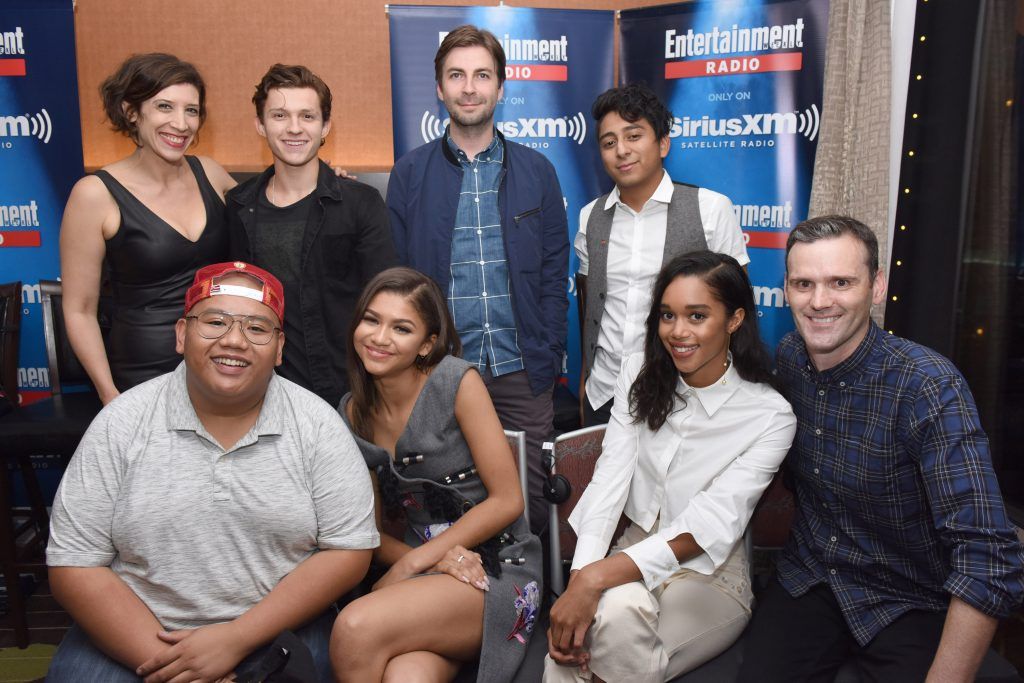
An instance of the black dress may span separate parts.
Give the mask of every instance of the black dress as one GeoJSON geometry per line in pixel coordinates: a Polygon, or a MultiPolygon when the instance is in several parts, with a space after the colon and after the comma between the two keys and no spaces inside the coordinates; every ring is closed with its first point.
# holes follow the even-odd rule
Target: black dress
{"type": "Polygon", "coordinates": [[[199,238],[193,242],[173,228],[146,206],[108,173],[102,170],[94,173],[104,184],[120,209],[121,223],[117,233],[106,242],[106,257],[113,298],[111,328],[106,341],[106,353],[115,385],[121,393],[138,384],[173,370],[182,359],[175,351],[174,324],[183,314],[186,289],[191,285],[196,270],[206,265],[227,260],[228,246],[224,203],[207,178],[200,161],[188,155],[186,159],[195,176],[202,196],[207,218],[205,227],[199,238]]]}

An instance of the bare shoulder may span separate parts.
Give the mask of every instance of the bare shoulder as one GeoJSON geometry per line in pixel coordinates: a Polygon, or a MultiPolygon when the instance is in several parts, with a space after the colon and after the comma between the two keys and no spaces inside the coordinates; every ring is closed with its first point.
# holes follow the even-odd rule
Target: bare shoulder
{"type": "Polygon", "coordinates": [[[456,418],[467,417],[471,419],[489,410],[494,412],[489,393],[479,372],[474,368],[469,368],[463,374],[456,393],[455,402],[456,418]]]}
{"type": "Polygon", "coordinates": [[[107,223],[111,217],[115,218],[120,215],[116,202],[102,181],[94,175],[87,175],[76,182],[69,196],[65,214],[72,214],[72,218],[87,219],[85,223],[107,223]]]}
{"type": "Polygon", "coordinates": [[[487,390],[483,380],[480,374],[476,369],[471,367],[465,371],[461,378],[458,391],[458,395],[462,395],[466,392],[482,392],[487,394],[487,390]]]}

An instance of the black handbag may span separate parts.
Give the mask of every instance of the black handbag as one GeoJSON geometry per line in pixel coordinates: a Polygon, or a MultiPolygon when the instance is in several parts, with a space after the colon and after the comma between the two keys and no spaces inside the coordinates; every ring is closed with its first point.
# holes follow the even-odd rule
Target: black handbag
{"type": "Polygon", "coordinates": [[[292,631],[283,631],[273,642],[262,656],[245,670],[239,673],[236,683],[318,683],[318,678],[312,654],[306,645],[292,631]]]}

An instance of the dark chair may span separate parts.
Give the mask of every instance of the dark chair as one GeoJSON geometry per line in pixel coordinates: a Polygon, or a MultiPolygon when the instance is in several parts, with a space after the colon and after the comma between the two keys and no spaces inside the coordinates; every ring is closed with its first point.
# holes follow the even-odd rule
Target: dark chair
{"type": "Polygon", "coordinates": [[[18,395],[17,376],[19,357],[21,302],[21,281],[0,285],[0,415],[8,414],[19,405],[18,395]]]}
{"type": "Polygon", "coordinates": [[[18,406],[0,418],[0,554],[16,642],[19,647],[27,647],[30,641],[24,600],[19,583],[19,573],[23,571],[38,574],[45,573],[45,564],[35,559],[48,538],[49,522],[46,503],[31,462],[31,455],[56,454],[66,459],[71,456],[92,420],[102,407],[98,397],[93,391],[67,393],[63,390],[70,384],[89,385],[88,377],[74,355],[67,340],[61,308],[61,283],[54,281],[40,281],[40,291],[52,397],[26,406],[18,406]],[[30,504],[27,520],[18,525],[12,503],[8,464],[11,460],[18,463],[30,504]],[[30,539],[19,547],[17,540],[27,533],[30,539]]]}
{"type": "MultiPolygon", "coordinates": [[[[559,435],[554,442],[552,471],[565,477],[570,483],[569,497],[562,504],[551,504],[549,526],[550,540],[548,588],[557,596],[564,591],[564,564],[571,561],[576,546],[576,537],[567,520],[593,475],[597,460],[601,453],[606,425],[595,425],[559,435]]],[[[621,528],[616,531],[616,536],[621,532],[621,528]]]]}

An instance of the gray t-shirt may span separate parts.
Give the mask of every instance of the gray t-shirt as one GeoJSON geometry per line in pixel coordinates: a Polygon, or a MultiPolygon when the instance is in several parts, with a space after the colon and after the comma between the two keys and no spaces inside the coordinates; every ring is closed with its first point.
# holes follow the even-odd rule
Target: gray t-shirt
{"type": "Polygon", "coordinates": [[[278,376],[272,377],[257,423],[231,450],[223,450],[202,426],[187,395],[183,362],[177,369],[126,392],[105,407],[90,426],[67,469],[54,502],[47,562],[51,566],[109,566],[144,602],[166,630],[192,628],[233,620],[259,602],[282,578],[319,549],[369,549],[380,545],[374,519],[372,487],[363,458],[338,413],[314,394],[278,376]]]}

